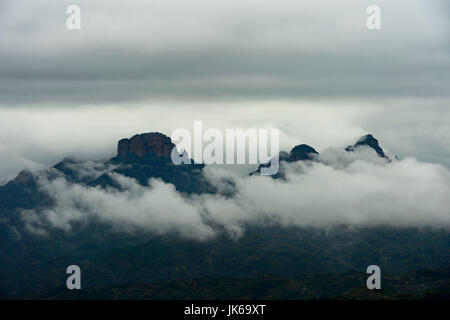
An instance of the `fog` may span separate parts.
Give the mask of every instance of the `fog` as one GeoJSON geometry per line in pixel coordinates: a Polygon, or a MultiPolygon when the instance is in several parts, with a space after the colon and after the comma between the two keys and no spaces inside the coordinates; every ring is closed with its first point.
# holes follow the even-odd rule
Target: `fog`
{"type": "Polygon", "coordinates": [[[81,8],[81,30],[69,31],[66,26],[68,1],[25,0],[2,0],[0,4],[0,184],[12,178],[24,167],[35,170],[50,166],[67,156],[90,160],[106,159],[114,154],[117,140],[142,132],[159,131],[168,135],[176,128],[190,128],[195,119],[212,128],[277,128],[282,131],[281,144],[286,149],[300,143],[307,143],[319,150],[347,143],[368,132],[378,137],[385,147],[404,157],[409,156],[450,167],[449,138],[450,28],[448,0],[405,0],[395,1],[381,0],[376,3],[381,8],[382,30],[371,31],[366,28],[367,8],[372,2],[353,0],[340,1],[324,0],[316,1],[272,0],[266,1],[206,0],[98,1],[81,0],[76,3],[81,8]]]}
{"type": "Polygon", "coordinates": [[[68,156],[83,160],[107,160],[115,155],[118,140],[140,133],[158,131],[169,136],[176,128],[185,128],[192,132],[194,121],[202,121],[204,128],[216,128],[220,129],[235,128],[276,128],[280,130],[280,146],[282,150],[288,150],[297,144],[306,143],[320,151],[333,146],[345,146],[355,141],[361,136],[367,133],[373,134],[385,148],[401,158],[411,156],[426,162],[439,163],[450,168],[450,149],[446,146],[450,138],[450,109],[446,107],[450,101],[446,99],[435,99],[431,101],[418,99],[410,100],[388,100],[383,104],[359,101],[334,101],[310,102],[306,101],[234,102],[159,103],[153,104],[134,105],[124,108],[112,106],[100,108],[94,107],[86,107],[79,109],[57,109],[53,108],[29,109],[4,109],[0,118],[0,181],[12,180],[18,172],[25,168],[35,170],[51,166],[68,156]]]}
{"type": "MultiPolygon", "coordinates": [[[[294,226],[322,228],[326,229],[343,225],[354,227],[372,227],[381,226],[450,228],[450,171],[441,165],[420,162],[413,158],[389,162],[378,157],[372,149],[365,148],[349,153],[338,148],[325,150],[319,162],[307,162],[283,163],[287,179],[273,179],[267,176],[243,176],[212,165],[205,168],[205,177],[222,191],[217,194],[183,195],[177,192],[174,186],[157,179],[151,179],[149,188],[139,185],[135,180],[113,173],[109,174],[121,187],[121,189],[93,187],[69,183],[62,177],[50,181],[42,173],[39,182],[42,191],[55,201],[55,205],[47,209],[22,212],[22,217],[30,231],[43,235],[52,227],[69,231],[74,222],[88,222],[91,217],[111,225],[118,232],[133,232],[138,230],[159,234],[176,233],[186,238],[204,240],[212,238],[223,230],[231,237],[236,239],[242,236],[249,225],[294,226]],[[234,192],[232,197],[223,195],[225,190],[234,192]],[[230,181],[235,185],[230,191],[230,181]]],[[[89,169],[82,172],[94,174],[93,166],[88,164],[89,169]]]]}
{"type": "Polygon", "coordinates": [[[76,1],[81,10],[81,30],[69,31],[66,26],[68,1],[25,0],[2,0],[0,4],[0,186],[15,177],[20,170],[27,168],[36,173],[68,157],[90,162],[79,168],[85,175],[108,169],[100,164],[115,155],[118,140],[140,133],[157,131],[169,135],[177,128],[192,130],[194,121],[202,121],[204,128],[280,129],[280,148],[287,150],[301,143],[309,144],[321,153],[323,163],[287,165],[288,179],[284,181],[261,177],[247,177],[216,167],[208,167],[204,172],[213,183],[220,184],[220,175],[234,179],[237,187],[235,197],[208,196],[186,197],[177,193],[173,187],[155,179],[147,189],[124,177],[113,176],[123,187],[123,191],[98,189],[69,183],[62,178],[50,181],[41,176],[41,187],[58,203],[55,208],[23,215],[35,232],[44,234],[49,226],[69,230],[72,222],[95,217],[128,233],[140,228],[155,233],[176,232],[185,237],[209,239],[222,227],[231,235],[240,236],[248,223],[328,227],[342,223],[358,226],[385,224],[400,226],[448,226],[449,205],[450,129],[450,6],[446,0],[380,0],[376,3],[381,9],[381,30],[371,32],[366,26],[368,1],[295,0],[244,1],[226,0],[76,1]],[[401,160],[382,164],[369,154],[346,154],[341,149],[368,133],[373,134],[390,154],[401,160]]]}

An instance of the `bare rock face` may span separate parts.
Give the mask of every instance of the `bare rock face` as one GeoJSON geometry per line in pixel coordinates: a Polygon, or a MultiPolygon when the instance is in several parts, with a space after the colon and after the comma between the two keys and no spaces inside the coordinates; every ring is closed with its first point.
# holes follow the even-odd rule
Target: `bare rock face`
{"type": "Polygon", "coordinates": [[[302,144],[294,147],[290,152],[288,162],[302,161],[309,160],[314,160],[319,154],[316,150],[308,145],[304,144],[302,144]]]}
{"type": "Polygon", "coordinates": [[[144,157],[150,155],[159,157],[170,158],[173,147],[175,147],[170,138],[161,133],[154,132],[150,133],[147,133],[136,135],[129,139],[123,139],[119,141],[118,146],[118,151],[117,158],[123,158],[131,155],[135,155],[139,157],[144,157]]]}
{"type": "Polygon", "coordinates": [[[25,169],[26,170],[22,170],[13,181],[14,182],[18,184],[22,184],[24,185],[31,184],[34,180],[33,176],[31,172],[25,169]]]}
{"type": "Polygon", "coordinates": [[[359,139],[356,143],[355,145],[346,147],[346,151],[350,152],[355,151],[358,147],[362,146],[366,146],[372,148],[380,157],[384,158],[389,159],[385,154],[383,150],[380,146],[378,141],[373,135],[369,134],[367,134],[359,139]]]}

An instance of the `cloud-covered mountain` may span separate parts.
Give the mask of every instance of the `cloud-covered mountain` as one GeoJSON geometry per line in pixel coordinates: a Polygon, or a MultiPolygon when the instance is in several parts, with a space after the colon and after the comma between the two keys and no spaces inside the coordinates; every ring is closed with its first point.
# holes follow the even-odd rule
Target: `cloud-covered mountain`
{"type": "MultiPolygon", "coordinates": [[[[280,154],[280,175],[274,178],[256,174],[240,175],[225,168],[195,164],[174,165],[169,155],[174,145],[168,136],[158,133],[146,133],[119,141],[116,156],[105,162],[63,160],[51,168],[37,172],[23,171],[13,180],[0,188],[0,228],[3,277],[0,282],[8,293],[33,288],[57,286],[56,270],[50,271],[49,277],[26,285],[21,278],[32,276],[25,267],[35,262],[32,272],[41,275],[54,264],[60,266],[87,259],[96,274],[104,271],[102,266],[118,254],[127,256],[123,263],[137,263],[135,254],[141,251],[149,260],[135,270],[136,275],[155,270],[162,273],[146,280],[159,281],[178,277],[170,268],[181,268],[191,277],[208,275],[237,277],[243,276],[244,266],[230,268],[231,257],[244,247],[249,250],[239,255],[243,260],[250,259],[254,249],[259,263],[252,263],[252,276],[258,276],[271,269],[275,274],[286,274],[270,257],[277,251],[289,250],[288,256],[281,258],[291,270],[331,272],[340,272],[365,265],[384,262],[391,272],[414,270],[419,266],[430,267],[445,266],[449,262],[448,249],[450,218],[450,174],[444,166],[420,162],[412,158],[390,159],[373,136],[367,134],[350,147],[325,149],[320,154],[312,147],[302,144],[280,154]],[[398,252],[411,257],[406,261],[396,258],[398,252]],[[305,260],[295,258],[301,252],[310,256],[305,260]],[[360,252],[361,247],[372,252],[366,256],[360,252]],[[340,257],[341,249],[348,254],[347,258],[340,257]],[[166,259],[171,261],[168,267],[162,262],[166,259]],[[261,239],[260,232],[271,236],[261,239]],[[416,257],[416,251],[428,253],[416,257]],[[315,267],[317,263],[325,263],[322,268],[315,267]],[[19,279],[12,271],[18,268],[19,279]],[[199,261],[188,267],[195,258],[199,261]],[[403,239],[398,242],[385,239],[403,239]]],[[[100,277],[91,284],[106,285],[134,280],[133,276],[119,276],[123,267],[113,267],[113,275],[100,277]]]]}
{"type": "Polygon", "coordinates": [[[168,136],[158,133],[147,133],[118,141],[117,156],[105,162],[82,162],[66,159],[49,169],[34,173],[24,171],[1,189],[3,205],[17,208],[21,218],[32,231],[53,227],[69,230],[72,223],[92,217],[125,228],[148,228],[152,231],[173,230],[194,238],[212,236],[214,227],[218,225],[231,233],[242,232],[247,224],[260,223],[324,227],[346,224],[358,226],[431,226],[448,227],[450,223],[448,208],[450,196],[449,171],[438,165],[421,163],[413,159],[391,161],[372,135],[367,135],[345,149],[335,148],[326,149],[320,154],[313,148],[304,144],[294,147],[289,153],[280,152],[280,173],[269,178],[258,175],[259,169],[248,176],[242,176],[224,169],[195,163],[178,165],[171,162],[170,153],[175,146],[168,136]],[[200,233],[184,230],[190,225],[200,233]]]}

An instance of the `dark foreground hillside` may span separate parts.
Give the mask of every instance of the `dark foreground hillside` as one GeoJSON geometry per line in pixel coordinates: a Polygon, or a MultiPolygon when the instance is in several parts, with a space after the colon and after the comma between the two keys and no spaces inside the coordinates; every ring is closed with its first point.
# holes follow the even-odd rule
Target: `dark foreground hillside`
{"type": "MultiPolygon", "coordinates": [[[[326,231],[307,228],[250,228],[240,240],[232,240],[227,234],[206,242],[190,241],[172,236],[158,236],[143,242],[139,237],[105,238],[93,243],[85,233],[86,240],[59,238],[59,243],[47,240],[39,240],[34,244],[39,250],[32,256],[24,258],[23,263],[3,272],[1,280],[3,297],[14,296],[20,297],[53,295],[46,290],[65,286],[67,265],[78,264],[82,271],[82,296],[101,298],[121,297],[190,298],[224,297],[241,298],[249,297],[272,298],[330,298],[337,296],[347,297],[362,295],[356,289],[365,288],[366,268],[373,264],[379,265],[384,279],[383,286],[389,297],[404,294],[417,298],[434,294],[441,295],[450,292],[448,285],[448,268],[450,259],[449,246],[450,236],[448,232],[432,230],[398,229],[375,228],[354,230],[343,228],[326,231]],[[63,246],[67,252],[48,255],[57,246],[63,246]],[[438,269],[437,273],[415,273],[415,271],[438,269]],[[440,290],[436,285],[443,281],[444,285],[440,290]],[[429,284],[420,284],[424,280],[429,284]],[[209,281],[202,279],[219,279],[209,281]],[[388,279],[392,279],[391,286],[388,279]]],[[[54,295],[67,296],[64,290],[54,295]]]]}
{"type": "Polygon", "coordinates": [[[217,279],[177,280],[154,283],[137,283],[114,286],[87,288],[79,291],[70,291],[63,287],[26,293],[14,298],[35,299],[151,299],[199,299],[203,300],[212,299],[249,299],[253,300],[290,299],[349,299],[353,300],[382,299],[450,299],[450,268],[423,270],[397,275],[382,275],[382,290],[369,291],[365,285],[366,277],[360,273],[354,272],[349,272],[341,274],[328,274],[304,275],[291,278],[274,277],[267,275],[263,277],[244,279],[217,279]]]}

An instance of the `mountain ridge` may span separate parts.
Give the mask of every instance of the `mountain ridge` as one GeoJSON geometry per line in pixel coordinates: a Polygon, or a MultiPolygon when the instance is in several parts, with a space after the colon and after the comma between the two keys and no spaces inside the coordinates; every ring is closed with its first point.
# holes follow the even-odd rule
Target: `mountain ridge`
{"type": "MultiPolygon", "coordinates": [[[[110,163],[115,164],[123,162],[157,162],[162,163],[167,162],[171,162],[171,155],[172,151],[176,146],[169,137],[159,132],[150,132],[133,135],[131,138],[123,138],[118,141],[117,146],[117,152],[115,156],[104,163],[110,163]]],[[[318,161],[319,153],[312,146],[305,144],[300,144],[293,147],[289,153],[280,150],[279,157],[280,161],[290,162],[303,161],[318,161]]],[[[344,148],[348,152],[353,152],[362,146],[372,148],[381,158],[389,159],[372,134],[367,134],[358,139],[355,144],[344,148]]],[[[31,183],[33,172],[25,167],[14,179],[6,182],[5,185],[11,182],[18,183],[31,183]]],[[[78,162],[71,158],[66,158],[51,167],[63,171],[68,172],[66,164],[72,162],[78,162]]],[[[260,164],[257,170],[250,173],[251,174],[259,173],[261,168],[270,166],[270,162],[260,164]]],[[[192,164],[201,170],[205,166],[202,164],[193,164],[193,160],[189,159],[192,164]]]]}
{"type": "MultiPolygon", "coordinates": [[[[161,283],[213,278],[249,279],[244,286],[252,286],[257,278],[258,287],[276,291],[264,275],[282,277],[288,283],[297,276],[317,277],[321,274],[332,275],[337,279],[347,271],[356,270],[364,275],[367,265],[379,264],[384,272],[395,273],[448,266],[450,253],[447,249],[450,242],[450,233],[444,230],[431,228],[363,227],[359,228],[343,225],[324,230],[313,226],[247,224],[241,237],[234,238],[223,226],[210,225],[216,229],[216,235],[209,240],[187,239],[171,229],[161,234],[150,229],[118,232],[118,226],[88,214],[82,220],[73,222],[69,230],[57,228],[44,219],[43,230],[35,219],[54,215],[54,200],[40,188],[38,178],[62,180],[69,186],[68,192],[73,192],[72,185],[94,195],[100,191],[112,197],[130,196],[129,192],[121,193],[121,186],[113,178],[118,175],[134,179],[144,188],[136,187],[138,193],[144,190],[152,193],[153,184],[149,186],[148,179],[160,179],[173,185],[180,196],[187,200],[181,204],[190,204],[202,194],[206,194],[211,198],[225,199],[233,196],[218,192],[203,176],[204,166],[199,164],[173,165],[165,147],[161,148],[157,142],[121,148],[127,152],[101,163],[83,162],[67,158],[48,169],[38,173],[23,171],[5,186],[0,187],[0,297],[26,297],[30,289],[34,292],[64,286],[67,265],[77,264],[83,269],[83,288],[107,287],[132,283],[161,283]]],[[[304,143],[293,148],[290,153],[280,152],[281,162],[303,161],[307,166],[321,160],[319,153],[304,143]]],[[[169,206],[171,211],[159,210],[158,214],[176,217],[181,213],[169,206]]],[[[233,297],[239,297],[239,291],[248,289],[239,287],[230,292],[233,297]]],[[[92,294],[98,298],[109,297],[105,291],[92,294]]],[[[318,289],[317,294],[326,294],[326,289],[318,289]]],[[[162,136],[161,143],[171,144],[162,136]]],[[[75,195],[76,205],[83,205],[75,195]]],[[[169,294],[177,294],[172,289],[167,288],[169,294]]],[[[150,213],[153,201],[147,203],[150,213]]],[[[190,294],[187,290],[183,296],[188,299],[190,294]]],[[[142,214],[146,214],[144,205],[142,214]]]]}

